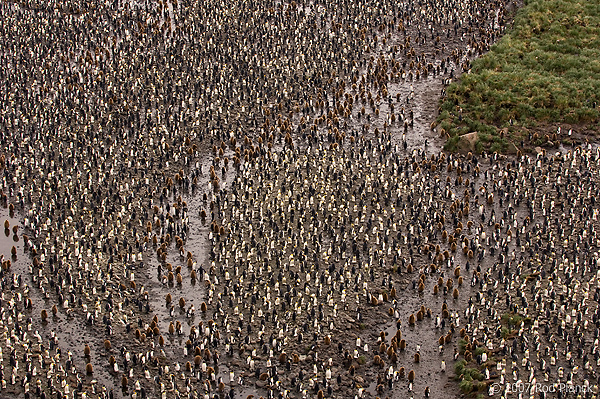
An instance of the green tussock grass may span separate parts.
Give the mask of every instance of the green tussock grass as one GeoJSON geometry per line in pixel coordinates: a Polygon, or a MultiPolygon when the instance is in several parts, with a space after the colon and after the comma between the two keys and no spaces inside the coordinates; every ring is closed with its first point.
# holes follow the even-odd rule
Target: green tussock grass
{"type": "Polygon", "coordinates": [[[517,143],[522,139],[521,128],[528,128],[542,123],[550,125],[564,123],[599,127],[600,79],[600,0],[526,0],[524,5],[517,13],[513,27],[489,52],[472,63],[471,73],[463,74],[459,81],[448,86],[446,98],[442,100],[438,124],[451,136],[444,149],[451,151],[456,150],[459,135],[476,131],[481,134],[475,149],[504,152],[508,149],[509,140],[517,143]],[[500,131],[507,127],[509,133],[500,138],[500,131]],[[459,106],[463,117],[459,118],[459,106]]]}
{"type": "Polygon", "coordinates": [[[477,391],[483,389],[486,384],[481,382],[484,378],[483,374],[476,368],[468,368],[466,360],[460,360],[455,363],[455,370],[456,378],[459,382],[459,387],[463,393],[467,394],[473,391],[477,391]]]}
{"type": "Polygon", "coordinates": [[[506,313],[502,315],[501,320],[508,325],[509,329],[511,327],[516,327],[520,326],[521,322],[525,320],[522,315],[511,313],[506,313]]]}

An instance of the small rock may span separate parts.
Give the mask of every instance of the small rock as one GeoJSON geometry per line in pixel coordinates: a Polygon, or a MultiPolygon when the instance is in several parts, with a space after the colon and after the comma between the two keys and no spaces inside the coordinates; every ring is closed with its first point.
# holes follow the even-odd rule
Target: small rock
{"type": "Polygon", "coordinates": [[[457,150],[462,153],[465,153],[470,151],[474,151],[475,147],[475,144],[478,140],[478,132],[470,132],[472,133],[468,133],[461,136],[459,141],[457,145],[457,150]]]}
{"type": "Polygon", "coordinates": [[[257,380],[256,382],[256,386],[260,388],[265,388],[267,385],[267,381],[265,381],[257,380]]]}

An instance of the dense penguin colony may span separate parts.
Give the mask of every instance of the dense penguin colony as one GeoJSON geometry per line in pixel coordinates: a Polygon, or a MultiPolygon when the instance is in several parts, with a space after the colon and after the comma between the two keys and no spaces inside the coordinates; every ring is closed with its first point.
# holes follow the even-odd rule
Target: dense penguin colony
{"type": "Polygon", "coordinates": [[[346,398],[447,397],[461,394],[453,370],[463,389],[497,397],[592,397],[597,395],[600,329],[597,218],[599,151],[591,146],[505,158],[496,154],[446,154],[434,149],[440,132],[432,125],[437,101],[445,88],[501,35],[516,4],[500,1],[338,2],[53,1],[1,2],[0,76],[5,84],[0,87],[0,215],[4,223],[0,262],[0,396],[32,398],[346,398]]]}

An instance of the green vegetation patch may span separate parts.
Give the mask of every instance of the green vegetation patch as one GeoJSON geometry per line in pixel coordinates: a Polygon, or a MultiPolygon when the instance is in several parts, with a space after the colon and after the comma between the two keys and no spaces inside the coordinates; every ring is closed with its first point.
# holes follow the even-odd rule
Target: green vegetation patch
{"type": "Polygon", "coordinates": [[[484,376],[478,369],[474,368],[468,368],[466,360],[460,360],[455,363],[454,369],[455,367],[456,380],[459,381],[459,386],[462,392],[466,394],[484,389],[487,385],[483,382],[484,376]]]}
{"type": "Polygon", "coordinates": [[[438,124],[450,137],[445,147],[449,151],[457,150],[461,135],[472,132],[478,132],[478,138],[474,149],[479,152],[484,150],[506,152],[511,142],[518,145],[523,141],[530,145],[541,145],[541,139],[525,133],[532,126],[567,123],[596,128],[600,127],[599,121],[600,85],[600,0],[526,0],[524,6],[517,13],[513,28],[485,55],[473,61],[471,72],[463,75],[459,81],[450,85],[447,90],[447,96],[442,101],[438,124]]]}

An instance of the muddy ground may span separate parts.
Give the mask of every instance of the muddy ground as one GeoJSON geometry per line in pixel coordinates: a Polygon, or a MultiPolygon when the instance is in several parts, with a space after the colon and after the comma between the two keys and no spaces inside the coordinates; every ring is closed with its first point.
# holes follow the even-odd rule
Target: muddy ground
{"type": "MultiPolygon", "coordinates": [[[[470,59],[484,52],[511,22],[515,3],[499,2],[489,5],[473,2],[467,5],[484,13],[468,23],[468,10],[461,10],[462,24],[444,23],[430,27],[432,8],[420,3],[421,17],[402,18],[404,29],[388,14],[381,25],[371,21],[361,54],[349,74],[331,78],[324,90],[313,90],[304,105],[287,103],[281,97],[255,108],[254,119],[246,118],[247,100],[229,108],[243,130],[179,136],[171,130],[162,136],[186,160],[163,165],[166,145],[157,145],[162,133],[155,131],[156,142],[144,136],[144,145],[157,152],[138,154],[138,143],[126,142],[127,149],[118,148],[119,132],[111,143],[96,142],[109,166],[112,160],[119,175],[96,185],[97,195],[116,201],[115,186],[130,209],[96,213],[97,220],[71,205],[74,218],[112,235],[96,268],[77,255],[92,249],[73,241],[73,225],[61,230],[65,258],[75,266],[69,273],[78,284],[50,282],[69,268],[51,271],[48,259],[62,251],[59,243],[52,249],[57,220],[47,223],[20,205],[12,216],[7,208],[18,196],[5,181],[4,191],[9,194],[0,218],[21,227],[15,242],[11,231],[2,239],[0,248],[7,259],[14,244],[17,254],[4,278],[21,275],[21,286],[5,285],[3,302],[26,291],[32,306],[17,306],[30,337],[39,332],[38,346],[22,346],[22,337],[2,347],[6,394],[24,397],[23,368],[15,370],[15,385],[9,379],[10,347],[19,342],[17,354],[43,355],[53,334],[62,352],[55,364],[65,366],[71,351],[74,369],[49,379],[58,387],[63,380],[97,398],[103,386],[116,397],[142,396],[137,381],[149,397],[187,395],[258,396],[325,397],[423,397],[428,386],[431,398],[461,397],[453,370],[459,335],[466,322],[465,310],[483,288],[478,282],[471,284],[471,274],[497,267],[497,257],[465,253],[459,245],[495,233],[494,223],[478,226],[476,204],[484,204],[508,159],[481,158],[479,165],[471,157],[440,156],[443,139],[433,124],[445,85],[468,69],[470,59]],[[334,221],[341,216],[326,206],[333,201],[336,208],[347,204],[347,223],[358,231],[366,222],[361,216],[381,215],[380,235],[391,228],[386,218],[394,214],[401,232],[394,252],[372,255],[381,243],[374,233],[358,262],[352,263],[348,238],[346,254],[336,253],[341,242],[334,237],[343,233],[334,221]],[[233,220],[234,191],[246,212],[281,208],[282,216],[266,229],[286,230],[267,251],[272,272],[255,272],[258,282],[249,285],[249,266],[236,257],[235,245],[243,258],[256,255],[238,241],[251,242],[253,232],[265,226],[257,216],[233,220]],[[337,270],[347,267],[352,282],[362,270],[363,282],[347,285],[344,301],[339,291],[319,293],[317,285],[328,262],[337,270]],[[291,283],[290,272],[305,274],[296,285],[297,316],[264,300],[269,295],[275,303],[275,278],[284,295],[279,272],[291,283]],[[321,223],[312,237],[325,233],[318,245],[296,227],[288,232],[289,210],[281,205],[283,186],[303,193],[292,219],[306,233],[321,223]],[[328,195],[315,220],[297,220],[309,197],[299,175],[304,179],[314,179],[315,197],[328,195]],[[133,200],[119,179],[129,182],[132,175],[139,182],[149,175],[148,190],[133,200]],[[352,209],[360,200],[341,199],[344,184],[336,180],[343,174],[350,192],[364,190],[364,213],[352,209]],[[226,276],[238,278],[245,268],[246,296],[234,296],[226,276]],[[388,349],[399,326],[407,348],[378,353],[382,341],[388,349]],[[384,188],[372,171],[377,171],[385,182],[399,179],[399,194],[384,188]],[[447,293],[433,293],[439,278],[456,280],[447,293]],[[293,247],[302,248],[305,242],[311,255],[302,266],[293,247]],[[261,302],[263,314],[273,305],[278,311],[278,321],[257,315],[261,302]],[[457,250],[443,236],[445,230],[461,239],[457,250]],[[442,317],[444,303],[448,311],[444,328],[435,326],[436,316],[442,317]],[[243,328],[253,332],[235,334],[240,313],[244,315],[243,328]],[[258,186],[264,189],[257,198],[242,196],[258,186]],[[37,250],[25,246],[23,234],[33,237],[37,250]],[[55,304],[58,311],[43,321],[40,316],[43,309],[50,313],[55,304]],[[176,179],[193,175],[195,182],[186,186],[176,179]],[[408,322],[424,306],[424,320],[408,322]],[[335,176],[328,166],[343,158],[347,163],[338,164],[335,176]],[[99,315],[93,324],[85,320],[96,309],[99,315]],[[428,230],[429,234],[407,233],[410,228],[428,230]],[[170,326],[181,323],[181,332],[169,333],[170,326]],[[273,334],[279,344],[260,342],[273,334]],[[130,176],[124,177],[137,161],[142,163],[130,176]],[[310,314],[324,304],[323,317],[310,314]],[[94,364],[93,376],[85,373],[86,364],[94,364]],[[303,172],[297,164],[302,159],[310,164],[303,172]],[[167,235],[166,219],[177,227],[167,235]],[[465,227],[458,231],[458,208],[465,227]],[[411,385],[406,377],[411,369],[416,375],[411,385]],[[206,350],[219,354],[218,362],[208,356],[206,350]],[[196,346],[202,357],[194,368],[196,346]],[[114,262],[105,262],[114,245],[114,262]],[[92,351],[88,358],[82,354],[87,343],[92,351]],[[128,222],[133,222],[140,240],[136,239],[128,222]],[[449,337],[440,351],[439,337],[449,337]],[[126,360],[137,354],[146,361],[126,360]],[[450,317],[455,320],[454,333],[450,331],[450,317]],[[122,391],[123,374],[130,376],[122,391]],[[175,236],[183,236],[181,251],[175,236]],[[295,330],[304,331],[303,343],[295,330]],[[459,287],[457,272],[465,278],[459,287]],[[379,203],[389,195],[391,204],[379,203]],[[265,332],[257,334],[264,319],[265,332]],[[295,243],[284,245],[293,234],[295,243]],[[204,369],[214,367],[214,377],[204,369]],[[315,259],[323,263],[317,272],[315,259]],[[474,209],[463,212],[466,203],[474,209]]],[[[33,183],[19,174],[25,167],[7,157],[5,172],[25,187],[33,183]]],[[[319,12],[324,31],[335,37],[335,29],[320,4],[308,3],[301,10],[319,12]]],[[[182,6],[168,2],[159,20],[171,19],[171,33],[182,6]]],[[[156,122],[164,109],[157,96],[150,102],[147,119],[156,122]]],[[[207,113],[206,127],[218,129],[223,112],[207,113]]],[[[486,214],[502,215],[506,208],[495,201],[485,206],[486,214]]],[[[3,321],[7,336],[19,329],[5,311],[3,321]]],[[[276,73],[264,81],[276,91],[282,88],[276,73]]],[[[512,218],[520,220],[528,214],[523,202],[512,218]]],[[[52,160],[67,168],[71,166],[57,154],[52,160]]],[[[121,37],[106,47],[112,51],[125,40],[121,37]]],[[[518,159],[527,173],[532,160],[518,159]]],[[[500,304],[495,309],[500,315],[510,310],[500,304]]],[[[367,230],[351,238],[367,240],[367,230]]],[[[68,14],[85,15],[82,11],[62,9],[68,14]]],[[[56,358],[55,347],[45,355],[56,358]]],[[[445,13],[437,9],[438,22],[445,13]]]]}

